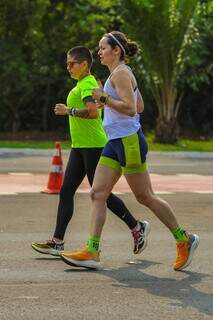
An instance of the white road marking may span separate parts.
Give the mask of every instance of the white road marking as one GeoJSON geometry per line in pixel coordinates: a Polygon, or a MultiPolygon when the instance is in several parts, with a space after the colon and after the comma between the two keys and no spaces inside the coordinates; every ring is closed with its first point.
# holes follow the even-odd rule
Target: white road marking
{"type": "Polygon", "coordinates": [[[162,191],[156,191],[155,194],[161,194],[159,195],[166,194],[173,194],[176,192],[162,191]]]}
{"type": "Polygon", "coordinates": [[[20,172],[8,172],[9,175],[20,176],[32,176],[33,174],[34,173],[20,172]]]}
{"type": "Polygon", "coordinates": [[[213,190],[211,191],[212,190],[208,191],[209,190],[205,191],[206,190],[202,191],[191,191],[191,193],[205,194],[213,194],[213,190]]]}
{"type": "Polygon", "coordinates": [[[14,192],[0,192],[0,196],[3,195],[18,195],[18,193],[14,192]]]}
{"type": "Polygon", "coordinates": [[[177,174],[174,176],[187,177],[203,177],[203,175],[195,174],[183,174],[179,173],[181,174],[177,174]]]}

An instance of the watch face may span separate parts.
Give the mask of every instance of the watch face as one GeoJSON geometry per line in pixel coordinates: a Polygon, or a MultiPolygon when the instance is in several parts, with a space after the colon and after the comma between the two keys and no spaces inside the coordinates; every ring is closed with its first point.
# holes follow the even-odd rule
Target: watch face
{"type": "Polygon", "coordinates": [[[106,103],[107,97],[105,96],[101,96],[100,99],[101,104],[102,103],[106,103]]]}

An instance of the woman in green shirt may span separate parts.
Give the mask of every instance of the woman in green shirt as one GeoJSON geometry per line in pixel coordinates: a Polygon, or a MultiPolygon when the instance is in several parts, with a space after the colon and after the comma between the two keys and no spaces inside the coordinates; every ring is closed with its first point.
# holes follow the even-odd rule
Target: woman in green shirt
{"type": "MultiPolygon", "coordinates": [[[[65,115],[69,116],[70,133],[72,141],[72,147],[66,169],[63,183],[60,194],[55,231],[52,239],[42,242],[32,242],[32,248],[41,253],[46,253],[54,255],[59,255],[64,249],[64,237],[67,226],[73,215],[74,207],[74,195],[86,175],[91,187],[97,165],[103,149],[107,141],[105,132],[102,126],[101,111],[97,106],[92,96],[92,90],[99,87],[94,76],[90,72],[92,61],[92,57],[91,53],[86,47],[75,47],[68,51],[67,56],[67,69],[71,77],[77,80],[76,86],[72,89],[68,95],[66,105],[60,103],[55,105],[55,115],[65,115]]],[[[145,221],[138,221],[134,218],[126,207],[121,199],[111,193],[107,201],[107,207],[116,215],[127,224],[132,233],[134,241],[134,248],[133,250],[135,254],[140,253],[146,246],[149,229],[149,223],[145,221]]],[[[137,103],[141,105],[143,103],[142,99],[137,103]]]]}

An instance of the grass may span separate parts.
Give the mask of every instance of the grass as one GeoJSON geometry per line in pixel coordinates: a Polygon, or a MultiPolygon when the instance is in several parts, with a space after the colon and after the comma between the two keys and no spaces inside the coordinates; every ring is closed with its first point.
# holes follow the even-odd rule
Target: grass
{"type": "MultiPolygon", "coordinates": [[[[181,139],[175,144],[164,144],[154,143],[154,134],[149,132],[146,136],[149,146],[149,150],[156,151],[192,151],[209,152],[213,152],[213,139],[209,140],[199,140],[185,139],[181,139]]],[[[54,149],[54,141],[12,141],[0,140],[0,148],[22,148],[45,149],[54,149]]],[[[71,145],[69,141],[62,141],[61,146],[62,144],[62,149],[70,149],[71,145]]]]}
{"type": "Polygon", "coordinates": [[[149,150],[156,151],[190,151],[209,152],[213,152],[213,139],[207,140],[198,140],[182,138],[178,140],[178,142],[174,144],[166,144],[154,143],[154,134],[151,133],[147,135],[147,139],[149,147],[149,150]]]}
{"type": "MultiPolygon", "coordinates": [[[[54,145],[54,141],[14,141],[4,140],[0,140],[0,148],[23,148],[42,149],[53,149],[55,144],[54,145]]],[[[69,149],[71,145],[71,143],[69,142],[62,142],[62,148],[67,149],[69,149]]]]}

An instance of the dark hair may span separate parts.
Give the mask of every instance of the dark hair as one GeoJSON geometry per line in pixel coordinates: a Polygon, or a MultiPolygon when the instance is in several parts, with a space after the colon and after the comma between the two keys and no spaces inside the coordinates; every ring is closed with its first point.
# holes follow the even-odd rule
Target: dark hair
{"type": "Polygon", "coordinates": [[[67,53],[67,55],[75,57],[79,62],[87,61],[88,65],[88,66],[90,69],[93,62],[93,58],[92,54],[89,49],[83,46],[78,46],[71,48],[67,53]]]}
{"type": "Polygon", "coordinates": [[[107,39],[108,44],[113,48],[114,48],[117,46],[119,46],[121,50],[121,54],[120,58],[122,61],[125,57],[125,55],[129,56],[133,56],[134,55],[138,52],[139,48],[137,43],[128,39],[124,33],[117,31],[111,31],[111,32],[104,35],[107,39]],[[118,44],[116,41],[110,34],[110,33],[118,40],[118,44]],[[125,53],[122,48],[122,47],[122,45],[125,50],[125,53]],[[119,44],[120,42],[121,46],[119,44]]]}

